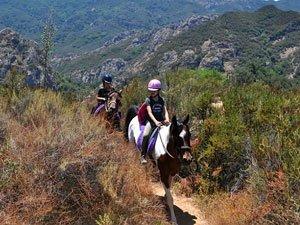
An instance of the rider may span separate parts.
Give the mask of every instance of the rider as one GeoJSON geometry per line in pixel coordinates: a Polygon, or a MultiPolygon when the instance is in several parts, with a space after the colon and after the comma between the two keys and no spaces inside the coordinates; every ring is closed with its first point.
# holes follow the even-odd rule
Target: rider
{"type": "Polygon", "coordinates": [[[156,127],[160,127],[163,125],[167,125],[171,122],[169,122],[169,117],[168,113],[164,99],[160,96],[161,84],[160,80],[154,79],[148,83],[148,85],[149,97],[146,98],[145,103],[147,106],[147,119],[148,121],[144,129],[143,138],[141,156],[141,163],[143,164],[147,163],[146,158],[147,151],[149,138],[156,127]]]}
{"type": "Polygon", "coordinates": [[[98,103],[96,107],[93,108],[92,113],[93,115],[97,109],[101,105],[105,104],[109,96],[109,93],[114,90],[112,83],[112,76],[109,74],[104,74],[106,75],[102,76],[102,85],[101,85],[96,98],[97,98],[98,103]]]}

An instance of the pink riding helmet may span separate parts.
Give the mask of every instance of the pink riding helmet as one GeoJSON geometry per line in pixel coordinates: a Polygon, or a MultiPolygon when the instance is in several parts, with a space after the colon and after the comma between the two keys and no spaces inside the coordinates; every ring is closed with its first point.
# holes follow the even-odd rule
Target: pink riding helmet
{"type": "Polygon", "coordinates": [[[161,89],[161,83],[160,81],[156,79],[152,79],[148,84],[148,90],[151,91],[156,91],[161,89]]]}

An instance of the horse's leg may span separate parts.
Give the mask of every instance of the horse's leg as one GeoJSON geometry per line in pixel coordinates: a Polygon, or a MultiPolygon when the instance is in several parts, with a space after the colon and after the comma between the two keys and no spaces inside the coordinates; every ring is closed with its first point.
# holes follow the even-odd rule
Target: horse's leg
{"type": "Polygon", "coordinates": [[[174,210],[173,202],[173,198],[170,190],[171,186],[172,177],[171,176],[169,172],[167,172],[168,168],[160,168],[161,179],[163,186],[163,187],[165,191],[165,198],[166,196],[168,206],[170,211],[171,219],[172,223],[176,225],[177,225],[177,222],[174,210]]]}

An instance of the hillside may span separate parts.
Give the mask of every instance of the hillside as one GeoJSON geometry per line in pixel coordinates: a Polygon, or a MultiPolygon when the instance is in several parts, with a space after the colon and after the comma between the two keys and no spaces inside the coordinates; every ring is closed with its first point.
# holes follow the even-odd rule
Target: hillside
{"type": "Polygon", "coordinates": [[[99,1],[91,0],[85,1],[81,0],[77,1],[56,0],[52,1],[48,0],[26,0],[24,1],[12,0],[0,2],[0,29],[10,27],[26,37],[37,41],[39,40],[43,25],[51,11],[57,29],[56,44],[56,51],[60,53],[79,52],[91,50],[97,48],[115,36],[121,33],[136,30],[147,30],[166,25],[186,18],[195,14],[202,15],[214,13],[221,13],[234,10],[254,10],[266,4],[272,3],[284,9],[295,10],[300,10],[300,6],[299,1],[295,0],[268,1],[262,0],[223,0],[219,1],[199,0],[179,0],[167,1],[161,0],[157,1],[149,0],[137,1],[109,0],[99,1]]]}
{"type": "MultiPolygon", "coordinates": [[[[174,184],[173,190],[187,196],[192,196],[197,200],[201,215],[208,224],[216,225],[223,224],[229,225],[252,224],[262,224],[266,225],[279,224],[299,224],[300,188],[300,176],[299,127],[300,89],[294,90],[278,89],[259,81],[249,84],[237,85],[216,70],[201,69],[197,70],[179,70],[175,72],[171,72],[162,77],[165,86],[161,95],[166,99],[169,114],[175,114],[179,117],[190,114],[190,128],[194,145],[193,156],[199,165],[191,167],[184,163],[179,175],[186,178],[174,184]],[[220,110],[215,106],[221,102],[224,108],[220,110]]],[[[135,79],[124,89],[122,103],[125,111],[130,105],[142,102],[147,94],[146,86],[147,80],[135,79]]]]}
{"type": "Polygon", "coordinates": [[[118,81],[123,81],[133,76],[150,76],[154,74],[162,74],[171,69],[182,68],[210,68],[222,71],[233,77],[242,77],[241,81],[249,81],[257,79],[271,79],[284,78],[295,79],[292,83],[299,78],[300,50],[300,13],[280,10],[272,6],[267,6],[253,13],[243,12],[235,12],[227,13],[217,18],[213,16],[207,17],[193,17],[174,26],[169,26],[146,33],[130,35],[124,39],[120,39],[92,52],[73,57],[53,60],[57,70],[64,74],[69,74],[73,80],[88,84],[98,81],[102,72],[113,73],[118,81]]]}
{"type": "Polygon", "coordinates": [[[91,225],[126,224],[169,224],[162,202],[152,193],[149,173],[148,175],[140,165],[135,150],[123,140],[123,135],[107,133],[103,121],[90,117],[88,105],[73,101],[67,101],[60,93],[44,90],[34,90],[17,86],[6,88],[0,85],[0,215],[0,224],[87,224],[91,225]]]}

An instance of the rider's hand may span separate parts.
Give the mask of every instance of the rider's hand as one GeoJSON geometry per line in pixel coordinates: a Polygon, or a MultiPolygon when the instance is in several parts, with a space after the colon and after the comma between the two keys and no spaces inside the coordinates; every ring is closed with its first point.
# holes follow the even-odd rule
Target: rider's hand
{"type": "Polygon", "coordinates": [[[170,123],[170,121],[168,120],[164,120],[164,125],[168,126],[170,123]]]}
{"type": "Polygon", "coordinates": [[[161,127],[163,124],[161,122],[157,121],[156,120],[155,124],[157,127],[161,127]]]}

